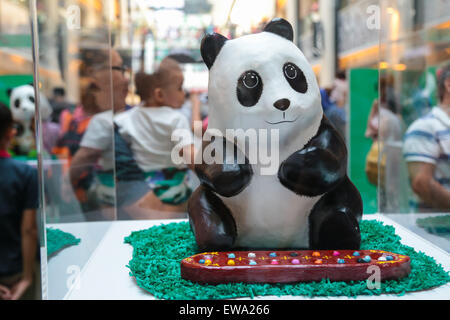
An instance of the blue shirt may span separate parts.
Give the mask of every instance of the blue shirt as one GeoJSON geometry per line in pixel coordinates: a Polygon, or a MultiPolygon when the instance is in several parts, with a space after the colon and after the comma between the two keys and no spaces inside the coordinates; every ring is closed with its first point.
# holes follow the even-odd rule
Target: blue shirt
{"type": "Polygon", "coordinates": [[[8,157],[0,157],[0,276],[7,276],[22,272],[21,226],[22,216],[25,209],[38,209],[38,185],[37,170],[23,163],[8,157]]]}

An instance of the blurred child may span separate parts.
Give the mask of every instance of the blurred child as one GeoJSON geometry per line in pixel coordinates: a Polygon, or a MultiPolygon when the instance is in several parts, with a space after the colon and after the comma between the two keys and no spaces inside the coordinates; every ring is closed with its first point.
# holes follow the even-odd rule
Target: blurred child
{"type": "Polygon", "coordinates": [[[16,131],[13,126],[13,120],[11,112],[6,106],[0,103],[0,223],[0,299],[14,300],[19,299],[32,299],[34,293],[31,289],[33,282],[37,244],[36,210],[38,206],[38,184],[37,171],[24,163],[11,159],[7,151],[16,131]]]}
{"type": "Polygon", "coordinates": [[[172,158],[172,152],[175,146],[180,147],[180,154],[187,163],[193,164],[194,149],[193,144],[193,136],[188,119],[179,111],[185,100],[185,93],[183,89],[184,76],[181,69],[176,61],[165,58],[155,73],[151,75],[141,73],[135,76],[137,92],[141,97],[141,104],[115,119],[119,132],[125,140],[129,142],[135,159],[139,167],[144,173],[146,180],[156,197],[163,204],[171,206],[158,206],[152,208],[164,211],[186,211],[186,202],[192,192],[187,183],[188,169],[186,165],[176,165],[172,158]],[[180,132],[176,129],[181,129],[185,134],[175,139],[181,139],[181,143],[172,140],[173,135],[180,132]]]}

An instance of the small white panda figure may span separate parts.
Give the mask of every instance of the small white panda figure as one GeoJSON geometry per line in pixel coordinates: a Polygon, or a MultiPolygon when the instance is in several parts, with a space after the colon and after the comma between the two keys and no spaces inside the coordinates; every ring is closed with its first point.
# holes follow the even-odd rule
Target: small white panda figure
{"type": "MultiPolygon", "coordinates": [[[[31,150],[35,148],[35,139],[32,130],[32,121],[34,121],[35,113],[35,100],[34,87],[31,85],[24,85],[7,90],[10,100],[10,108],[14,120],[18,128],[18,132],[15,138],[15,143],[17,147],[16,151],[20,154],[28,154],[31,150]]],[[[40,92],[40,109],[42,122],[49,119],[52,111],[50,104],[45,96],[40,92]]]]}
{"type": "Polygon", "coordinates": [[[359,221],[362,215],[362,202],[359,192],[347,176],[347,152],[344,140],[323,114],[319,87],[312,69],[301,51],[293,43],[293,29],[285,19],[275,19],[268,23],[262,32],[230,40],[217,33],[206,35],[202,41],[201,52],[203,59],[209,70],[209,111],[208,130],[216,129],[223,133],[228,129],[277,129],[279,133],[279,150],[280,163],[277,174],[261,175],[260,165],[248,162],[248,152],[224,138],[214,140],[210,143],[231,143],[246,156],[243,164],[235,153],[223,155],[224,162],[209,164],[204,163],[195,165],[195,171],[201,183],[191,196],[188,206],[189,219],[199,250],[225,250],[233,248],[248,248],[359,249],[360,239],[359,221]]]}

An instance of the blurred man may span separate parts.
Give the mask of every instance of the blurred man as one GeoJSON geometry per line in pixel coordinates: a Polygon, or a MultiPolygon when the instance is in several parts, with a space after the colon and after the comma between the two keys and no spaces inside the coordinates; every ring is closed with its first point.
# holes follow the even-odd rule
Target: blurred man
{"type": "MultiPolygon", "coordinates": [[[[120,113],[126,109],[126,96],[128,92],[128,80],[126,76],[122,58],[116,50],[103,51],[104,57],[99,57],[85,69],[89,79],[89,86],[91,93],[90,104],[95,105],[98,112],[91,118],[88,126],[82,137],[77,150],[72,159],[70,167],[70,179],[74,189],[79,189],[88,173],[95,170],[94,181],[87,187],[86,197],[92,198],[92,204],[85,201],[88,205],[84,206],[84,211],[91,211],[86,218],[90,220],[106,219],[110,220],[114,218],[115,193],[114,180],[114,158],[113,135],[113,117],[115,113],[120,113]],[[100,207],[99,216],[93,212],[98,204],[100,207]]],[[[84,201],[84,197],[79,196],[80,202],[84,201]]]]}
{"type": "Polygon", "coordinates": [[[412,123],[406,132],[403,153],[407,162],[412,188],[420,200],[418,205],[419,211],[439,211],[450,212],[450,64],[441,69],[438,75],[439,105],[434,107],[427,115],[418,119],[412,123]]]}
{"type": "Polygon", "coordinates": [[[57,87],[53,89],[53,96],[51,100],[49,101],[52,107],[53,111],[52,110],[51,120],[52,122],[59,123],[61,114],[64,110],[68,110],[72,113],[76,105],[70,103],[66,101],[66,93],[64,88],[60,87],[57,87]]]}

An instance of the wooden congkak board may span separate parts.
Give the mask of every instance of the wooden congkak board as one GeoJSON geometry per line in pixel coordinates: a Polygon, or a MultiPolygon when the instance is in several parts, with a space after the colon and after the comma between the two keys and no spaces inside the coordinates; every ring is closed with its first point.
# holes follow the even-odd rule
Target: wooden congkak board
{"type": "Polygon", "coordinates": [[[211,284],[236,282],[253,283],[285,283],[319,281],[326,278],[332,281],[353,281],[366,280],[377,272],[381,280],[396,279],[407,276],[410,272],[410,257],[379,250],[300,250],[292,250],[290,251],[245,251],[207,252],[196,254],[181,261],[181,277],[194,282],[211,284]]]}

